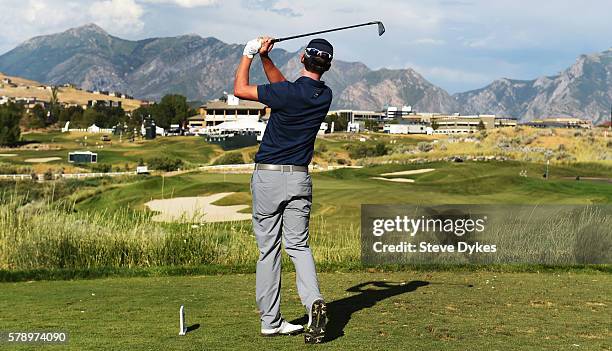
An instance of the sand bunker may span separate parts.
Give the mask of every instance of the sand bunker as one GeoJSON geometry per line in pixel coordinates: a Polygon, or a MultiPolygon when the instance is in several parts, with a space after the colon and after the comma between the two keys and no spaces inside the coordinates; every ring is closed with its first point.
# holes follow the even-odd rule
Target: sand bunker
{"type": "Polygon", "coordinates": [[[396,172],[388,173],[381,174],[381,176],[396,176],[409,175],[426,173],[434,171],[436,169],[417,169],[415,170],[409,170],[396,172]]]}
{"type": "Polygon", "coordinates": [[[44,158],[34,158],[26,159],[25,162],[34,163],[42,163],[54,161],[59,160],[61,160],[61,157],[48,157],[44,158]]]}
{"type": "Polygon", "coordinates": [[[0,157],[13,157],[18,155],[16,154],[12,154],[0,153],[0,157]]]}
{"type": "Polygon", "coordinates": [[[382,180],[391,182],[406,183],[414,183],[415,181],[414,179],[402,178],[393,178],[375,177],[371,177],[371,179],[382,180]]]}
{"type": "Polygon", "coordinates": [[[161,199],[149,201],[145,205],[150,209],[161,213],[153,216],[153,220],[158,221],[206,222],[217,222],[246,220],[251,219],[251,213],[241,213],[237,212],[249,207],[245,205],[222,206],[212,205],[212,203],[234,193],[220,193],[209,196],[191,197],[181,197],[169,199],[161,199]]]}

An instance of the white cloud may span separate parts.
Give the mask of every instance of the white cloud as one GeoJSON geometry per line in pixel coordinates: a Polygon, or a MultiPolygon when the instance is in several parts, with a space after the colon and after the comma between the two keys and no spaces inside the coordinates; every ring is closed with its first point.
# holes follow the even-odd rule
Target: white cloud
{"type": "Polygon", "coordinates": [[[467,70],[444,67],[435,66],[433,67],[421,67],[421,72],[425,75],[430,76],[435,79],[450,82],[461,82],[465,83],[478,84],[485,82],[489,82],[493,77],[477,72],[467,70]]]}
{"type": "Polygon", "coordinates": [[[89,17],[96,23],[104,28],[107,28],[120,34],[126,34],[134,32],[139,32],[144,28],[144,23],[141,17],[143,14],[143,8],[133,0],[106,0],[104,1],[95,1],[89,8],[89,17]]]}
{"type": "Polygon", "coordinates": [[[175,5],[180,7],[189,8],[202,7],[211,6],[217,4],[219,0],[142,0],[139,2],[146,3],[169,4],[175,5]]]}
{"type": "MultiPolygon", "coordinates": [[[[609,35],[612,31],[612,22],[608,18],[612,5],[611,0],[588,0],[588,5],[580,5],[574,0],[537,1],[529,0],[434,0],[383,0],[373,1],[337,0],[128,0],[0,0],[0,53],[33,36],[55,33],[94,21],[112,34],[129,39],[197,33],[205,37],[212,36],[230,43],[242,43],[258,35],[284,36],[374,20],[383,20],[388,31],[380,38],[374,29],[368,27],[323,35],[333,43],[338,59],[364,62],[371,67],[405,67],[406,58],[419,65],[414,68],[448,90],[471,89],[500,76],[527,79],[546,74],[553,74],[571,64],[579,54],[599,51],[610,47],[609,35]]],[[[306,39],[279,43],[278,47],[293,51],[305,44],[306,39]]]]}
{"type": "Polygon", "coordinates": [[[300,17],[301,13],[298,11],[296,11],[296,6],[295,2],[291,2],[275,0],[243,0],[242,2],[244,6],[248,9],[253,10],[260,10],[272,12],[283,16],[292,17],[300,17]]]}
{"type": "Polygon", "coordinates": [[[11,49],[20,43],[34,36],[50,34],[65,31],[66,29],[94,22],[115,35],[132,37],[136,34],[140,34],[144,26],[144,22],[142,18],[144,11],[141,5],[132,0],[100,0],[92,1],[72,0],[68,1],[62,0],[0,0],[0,28],[0,53],[11,49]]]}
{"type": "Polygon", "coordinates": [[[495,76],[488,75],[478,71],[468,70],[464,69],[441,66],[422,65],[409,62],[405,66],[412,68],[421,74],[427,79],[433,82],[458,83],[477,84],[475,85],[487,83],[497,77],[495,76]]]}
{"type": "Polygon", "coordinates": [[[446,41],[444,40],[432,38],[420,38],[415,40],[411,43],[418,45],[441,45],[446,44],[446,41]]]}

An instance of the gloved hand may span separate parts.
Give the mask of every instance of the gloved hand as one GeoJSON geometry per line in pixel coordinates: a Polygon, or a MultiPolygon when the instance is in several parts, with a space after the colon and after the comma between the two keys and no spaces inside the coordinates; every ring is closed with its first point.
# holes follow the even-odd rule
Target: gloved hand
{"type": "Polygon", "coordinates": [[[246,44],[243,51],[243,55],[252,58],[258,53],[260,48],[262,44],[262,40],[260,38],[256,38],[256,39],[251,40],[248,42],[246,44]]]}

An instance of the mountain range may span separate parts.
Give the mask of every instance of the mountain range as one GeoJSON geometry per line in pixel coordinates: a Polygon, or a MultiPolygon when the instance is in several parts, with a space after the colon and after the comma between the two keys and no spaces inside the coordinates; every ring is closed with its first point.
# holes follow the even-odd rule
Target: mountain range
{"type": "MultiPolygon", "coordinates": [[[[192,100],[206,100],[219,97],[225,91],[231,91],[235,68],[242,54],[242,45],[224,43],[216,38],[188,35],[132,41],[112,36],[94,23],[59,33],[32,38],[0,56],[0,72],[51,84],[72,83],[85,89],[121,91],[142,99],[156,100],[168,93],[180,93],[192,100]]],[[[523,120],[549,116],[572,116],[590,119],[596,122],[607,120],[612,99],[612,48],[600,53],[580,56],[574,65],[556,75],[527,80],[499,79],[481,89],[450,95],[443,89],[434,85],[412,69],[386,69],[372,70],[362,63],[334,60],[331,70],[324,75],[324,79],[334,92],[333,108],[343,108],[379,110],[386,106],[412,105],[418,111],[450,113],[489,113],[517,117],[523,120]]],[[[270,55],[289,80],[297,78],[301,67],[297,53],[275,48],[270,55]]],[[[266,81],[260,65],[255,61],[251,76],[253,83],[262,83],[266,81]]]]}

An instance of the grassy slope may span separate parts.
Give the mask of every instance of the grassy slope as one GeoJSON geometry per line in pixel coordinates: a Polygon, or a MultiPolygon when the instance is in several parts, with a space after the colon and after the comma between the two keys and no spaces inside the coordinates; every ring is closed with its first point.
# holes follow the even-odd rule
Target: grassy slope
{"type": "MultiPolygon", "coordinates": [[[[58,97],[60,102],[69,103],[76,103],[80,105],[85,105],[90,100],[106,100],[121,101],[123,108],[127,111],[132,111],[138,108],[142,103],[140,100],[119,98],[106,95],[93,94],[86,91],[69,87],[59,87],[58,92],[58,97]]],[[[5,84],[0,85],[0,95],[5,95],[11,97],[35,97],[40,100],[49,102],[51,98],[51,90],[41,90],[37,88],[42,83],[17,77],[6,76],[0,72],[0,79],[8,77],[20,87],[15,88],[3,85],[5,84]]]]}
{"type": "MultiPolygon", "coordinates": [[[[524,204],[547,203],[612,203],[612,187],[607,183],[565,180],[561,177],[590,176],[609,176],[611,170],[603,165],[551,166],[551,180],[546,181],[541,178],[542,166],[528,163],[510,162],[480,163],[468,162],[463,163],[437,163],[405,166],[393,165],[370,167],[359,170],[345,169],[332,172],[314,174],[314,216],[325,216],[329,221],[354,222],[358,220],[360,204],[365,203],[399,203],[418,204],[469,203],[505,203],[524,204]],[[390,183],[369,179],[382,173],[408,169],[435,168],[434,172],[409,176],[417,181],[411,184],[390,183]],[[517,176],[522,169],[528,169],[528,178],[517,176]]],[[[164,197],[191,196],[229,191],[244,193],[220,204],[250,203],[249,190],[249,174],[209,174],[196,172],[164,179],[164,197]]],[[[162,178],[150,177],[131,186],[112,189],[96,195],[82,202],[78,207],[85,210],[110,209],[126,206],[144,209],[143,202],[162,197],[162,178]]]]}
{"type": "MultiPolygon", "coordinates": [[[[490,350],[527,349],[550,350],[599,350],[612,348],[609,325],[612,290],[612,275],[599,273],[563,273],[423,272],[401,272],[397,273],[325,273],[320,275],[322,291],[328,301],[331,321],[327,331],[333,340],[316,348],[335,350],[379,349],[392,350],[490,350]],[[346,292],[349,287],[372,281],[381,283],[366,286],[367,292],[346,292]]],[[[254,299],[254,274],[240,275],[147,278],[122,278],[76,281],[2,283],[3,302],[0,306],[0,330],[61,330],[70,332],[70,341],[65,350],[106,350],[129,349],[151,350],[252,349],[304,349],[302,337],[263,338],[258,336],[258,316],[254,299]],[[200,324],[199,328],[182,337],[177,336],[178,322],[178,308],[183,303],[186,307],[188,325],[200,324]]],[[[285,273],[283,280],[283,314],[289,320],[303,316],[303,311],[295,290],[294,273],[285,273]]],[[[30,349],[27,344],[10,349],[30,349]]]]}
{"type": "Polygon", "coordinates": [[[120,143],[118,136],[110,135],[113,144],[100,142],[101,134],[75,133],[31,133],[24,135],[24,140],[35,141],[46,144],[53,148],[59,148],[59,150],[26,150],[16,149],[9,152],[18,155],[13,157],[1,157],[0,162],[8,162],[18,164],[33,165],[24,161],[29,158],[61,157],[61,160],[54,161],[41,164],[40,167],[50,167],[71,166],[67,161],[69,151],[89,150],[98,153],[99,157],[98,163],[106,163],[122,167],[127,163],[131,165],[133,169],[140,158],[147,160],[154,157],[166,156],[173,158],[179,158],[188,163],[202,165],[208,163],[214,154],[218,152],[216,147],[205,143],[202,138],[192,137],[177,137],[159,138],[152,140],[144,140],[131,143],[124,140],[120,143]],[[96,145],[105,145],[101,150],[96,145]],[[82,146],[83,141],[88,146],[82,146]]]}

